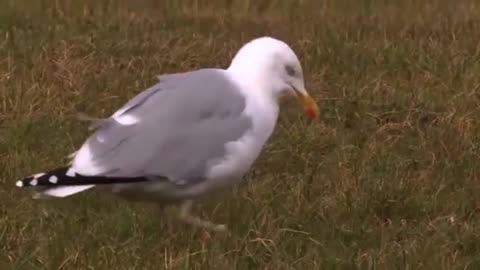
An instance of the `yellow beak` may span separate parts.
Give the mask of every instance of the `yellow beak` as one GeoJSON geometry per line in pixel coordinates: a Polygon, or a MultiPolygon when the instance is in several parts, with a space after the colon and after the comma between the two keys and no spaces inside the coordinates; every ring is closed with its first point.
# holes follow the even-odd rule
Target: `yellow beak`
{"type": "Polygon", "coordinates": [[[319,110],[318,106],[316,102],[311,96],[302,94],[302,93],[297,92],[297,97],[299,100],[302,106],[304,111],[308,118],[313,119],[317,117],[319,112],[319,110]]]}

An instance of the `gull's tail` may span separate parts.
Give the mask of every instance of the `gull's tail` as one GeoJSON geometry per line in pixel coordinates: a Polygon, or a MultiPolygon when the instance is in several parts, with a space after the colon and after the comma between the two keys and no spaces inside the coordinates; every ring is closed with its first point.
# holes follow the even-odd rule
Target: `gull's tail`
{"type": "Polygon", "coordinates": [[[103,185],[125,183],[131,183],[148,181],[148,179],[144,177],[134,177],[124,178],[100,176],[85,176],[77,173],[70,167],[62,167],[43,173],[39,173],[18,181],[16,182],[16,186],[21,187],[32,187],[37,193],[33,198],[44,198],[45,196],[56,197],[65,197],[87,190],[96,186],[97,185],[103,185]]]}

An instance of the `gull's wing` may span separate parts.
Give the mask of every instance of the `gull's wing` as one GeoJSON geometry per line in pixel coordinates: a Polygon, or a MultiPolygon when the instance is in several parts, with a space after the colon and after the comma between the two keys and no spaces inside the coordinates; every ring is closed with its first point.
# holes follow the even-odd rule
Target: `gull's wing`
{"type": "Polygon", "coordinates": [[[225,145],[242,137],[252,126],[251,118],[243,113],[246,106],[246,100],[236,84],[232,82],[223,70],[211,69],[203,69],[195,71],[161,76],[160,82],[134,97],[108,119],[102,119],[98,121],[96,130],[86,141],[74,156],[71,168],[60,170],[60,175],[55,175],[55,183],[50,182],[51,174],[37,178],[32,177],[24,179],[21,186],[28,186],[31,179],[36,179],[35,185],[54,187],[69,185],[76,185],[76,189],[83,191],[80,187],[91,187],[95,184],[121,183],[148,178],[163,178],[175,184],[187,184],[192,182],[203,181],[210,165],[223,159],[226,151],[225,145]]]}
{"type": "Polygon", "coordinates": [[[178,180],[185,181],[204,177],[208,163],[223,158],[226,143],[239,139],[252,125],[251,119],[243,114],[246,104],[245,98],[234,83],[221,70],[203,69],[191,72],[163,76],[160,82],[134,98],[112,116],[108,121],[104,121],[80,149],[73,161],[72,166],[78,174],[128,177],[149,176],[162,176],[174,181],[178,180]],[[125,125],[118,119],[131,119],[125,125]]]}

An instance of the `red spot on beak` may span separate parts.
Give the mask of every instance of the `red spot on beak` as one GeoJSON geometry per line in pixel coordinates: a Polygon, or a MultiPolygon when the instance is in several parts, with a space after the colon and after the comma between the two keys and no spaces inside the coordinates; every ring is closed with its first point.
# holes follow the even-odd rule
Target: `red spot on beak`
{"type": "Polygon", "coordinates": [[[316,116],[316,112],[313,108],[309,108],[305,110],[307,111],[305,112],[308,118],[312,120],[315,119],[317,115],[316,116]]]}
{"type": "Polygon", "coordinates": [[[314,99],[309,96],[300,96],[299,98],[301,102],[305,113],[308,118],[312,120],[316,118],[318,114],[318,107],[314,99]]]}

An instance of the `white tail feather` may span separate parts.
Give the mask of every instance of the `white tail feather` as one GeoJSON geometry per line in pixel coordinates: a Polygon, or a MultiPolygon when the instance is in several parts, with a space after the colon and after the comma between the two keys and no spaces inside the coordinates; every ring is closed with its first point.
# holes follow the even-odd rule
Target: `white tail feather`
{"type": "Polygon", "coordinates": [[[61,186],[57,187],[49,188],[45,190],[41,191],[34,195],[34,198],[37,199],[48,197],[66,197],[86,190],[91,188],[95,186],[96,185],[81,185],[79,186],[61,186]]]}

